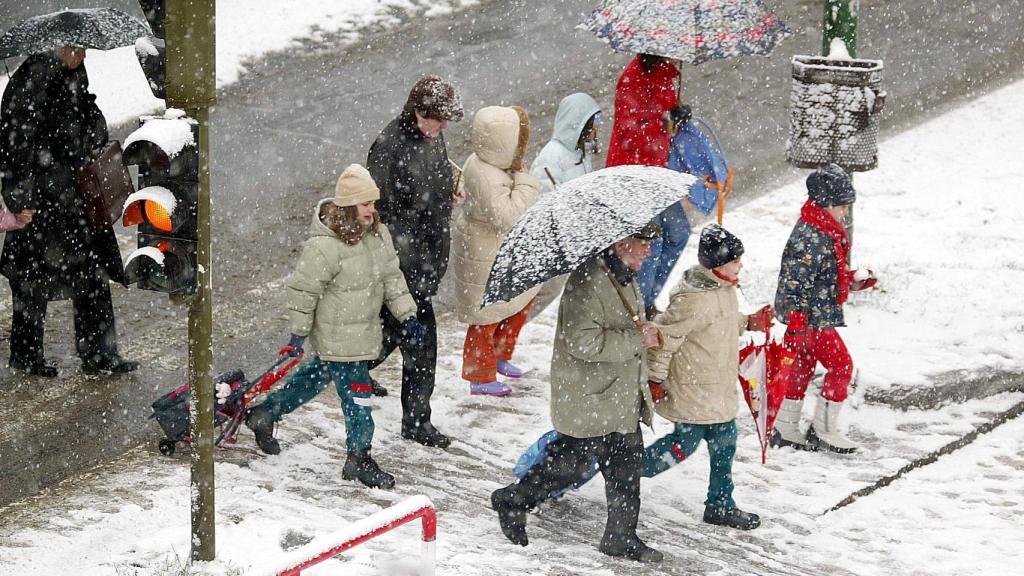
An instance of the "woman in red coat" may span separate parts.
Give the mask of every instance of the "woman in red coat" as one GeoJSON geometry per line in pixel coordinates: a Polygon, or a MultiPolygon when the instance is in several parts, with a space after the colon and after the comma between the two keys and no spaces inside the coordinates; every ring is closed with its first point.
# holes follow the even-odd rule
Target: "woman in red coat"
{"type": "Polygon", "coordinates": [[[680,73],[668,58],[647,54],[638,54],[630,63],[621,75],[617,85],[613,128],[606,163],[607,167],[634,164],[662,167],[666,165],[671,136],[666,129],[665,118],[677,104],[674,81],[680,73]]]}

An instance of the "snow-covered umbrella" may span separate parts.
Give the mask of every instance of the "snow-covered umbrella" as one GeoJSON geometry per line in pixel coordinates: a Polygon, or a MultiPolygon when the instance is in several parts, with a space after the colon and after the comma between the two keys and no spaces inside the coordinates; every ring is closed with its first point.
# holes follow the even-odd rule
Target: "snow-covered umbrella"
{"type": "Polygon", "coordinates": [[[492,267],[483,298],[482,306],[501,301],[508,301],[531,288],[559,275],[570,272],[592,256],[616,241],[636,233],[667,207],[688,195],[690,186],[696,181],[693,176],[659,167],[625,165],[598,170],[563,183],[555,193],[544,195],[526,212],[505,238],[492,267]]]}
{"type": "Polygon", "coordinates": [[[106,50],[134,44],[138,38],[149,35],[150,31],[146,25],[128,14],[112,8],[92,8],[88,9],[68,9],[29,18],[14,26],[0,37],[0,58],[7,58],[44,52],[57,47],[66,46],[106,50]]]}
{"type": "Polygon", "coordinates": [[[624,52],[653,54],[697,65],[711,60],[739,56],[768,55],[783,38],[793,33],[788,27],[766,8],[762,0],[607,0],[579,27],[592,31],[610,44],[613,49],[624,52]]]}

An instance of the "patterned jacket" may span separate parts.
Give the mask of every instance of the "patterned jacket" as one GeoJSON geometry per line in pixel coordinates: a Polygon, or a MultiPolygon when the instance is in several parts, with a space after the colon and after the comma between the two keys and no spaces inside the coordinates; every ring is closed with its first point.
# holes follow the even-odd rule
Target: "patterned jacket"
{"type": "Polygon", "coordinates": [[[838,288],[838,274],[833,241],[828,235],[810,224],[801,220],[795,226],[783,252],[775,305],[775,313],[778,320],[785,323],[790,312],[799,311],[807,313],[807,326],[812,329],[823,330],[845,325],[842,307],[837,304],[838,288]]]}

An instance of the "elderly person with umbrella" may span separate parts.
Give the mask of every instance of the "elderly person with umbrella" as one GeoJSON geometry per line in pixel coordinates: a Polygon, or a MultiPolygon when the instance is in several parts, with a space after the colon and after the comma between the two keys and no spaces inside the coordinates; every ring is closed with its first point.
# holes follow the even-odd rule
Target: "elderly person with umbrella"
{"type": "Polygon", "coordinates": [[[608,519],[600,548],[605,554],[646,562],[659,562],[663,554],[645,545],[636,534],[640,502],[639,489],[643,443],[639,423],[650,423],[653,403],[647,383],[645,350],[659,346],[662,338],[654,325],[641,320],[642,302],[635,278],[659,229],[648,221],[694,182],[692,177],[661,168],[625,166],[595,171],[564,184],[557,194],[544,195],[517,223],[498,252],[482,303],[511,299],[554,276],[571,271],[560,305],[551,368],[551,417],[558,437],[546,446],[546,456],[517,482],[493,492],[492,501],[504,535],[516,544],[527,545],[526,511],[572,485],[596,460],[606,480],[608,519]]]}
{"type": "Polygon", "coordinates": [[[10,281],[13,303],[10,367],[38,376],[55,377],[58,369],[44,360],[43,335],[48,301],[72,299],[77,350],[85,373],[124,373],[136,370],[139,364],[122,359],[118,353],[113,309],[108,281],[125,282],[118,246],[111,227],[94,228],[87,221],[84,201],[76,188],[76,171],[88,163],[108,142],[107,125],[88,88],[88,77],[84,64],[87,48],[109,49],[126,45],[149,32],[140,22],[113,9],[68,10],[29,19],[0,37],[0,58],[31,53],[12,76],[0,105],[0,167],[2,171],[2,193],[7,207],[14,212],[35,211],[32,221],[21,231],[6,236],[0,263],[0,272],[10,281]]]}

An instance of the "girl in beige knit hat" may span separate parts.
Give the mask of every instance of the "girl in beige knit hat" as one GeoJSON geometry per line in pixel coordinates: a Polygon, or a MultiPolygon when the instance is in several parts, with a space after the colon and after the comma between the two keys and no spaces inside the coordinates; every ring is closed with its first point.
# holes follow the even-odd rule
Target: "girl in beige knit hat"
{"type": "Polygon", "coordinates": [[[311,236],[305,243],[299,262],[287,283],[288,303],[291,338],[280,354],[299,355],[308,336],[314,359],[294,373],[284,387],[270,394],[262,404],[251,411],[245,422],[255,433],[260,449],[269,454],[280,453],[280,445],[273,435],[273,424],[314,397],[333,381],[341,401],[346,427],[348,456],[342,472],[344,479],[356,479],[370,487],[392,488],[395,484],[393,476],[381,470],[370,455],[374,426],[371,409],[372,401],[368,361],[375,359],[381,350],[382,332],[379,311],[383,304],[402,322],[404,334],[415,346],[421,346],[426,332],[415,316],[416,306],[407,286],[387,227],[380,226],[374,204],[380,192],[365,167],[353,163],[338,178],[335,197],[321,200],[312,218],[311,236]]]}

